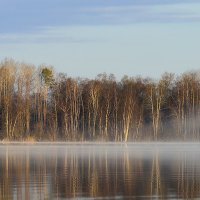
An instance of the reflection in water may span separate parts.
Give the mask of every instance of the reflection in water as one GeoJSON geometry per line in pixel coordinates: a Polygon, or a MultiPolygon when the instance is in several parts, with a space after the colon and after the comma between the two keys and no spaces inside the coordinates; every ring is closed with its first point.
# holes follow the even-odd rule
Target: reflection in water
{"type": "Polygon", "coordinates": [[[134,197],[144,199],[191,199],[200,198],[200,163],[199,159],[200,153],[200,147],[196,144],[189,144],[181,145],[173,144],[169,145],[163,144],[158,145],[148,144],[139,145],[134,144],[122,145],[124,144],[112,145],[96,145],[91,144],[89,145],[42,145],[23,146],[19,145],[11,146],[0,146],[0,199],[4,200],[7,199],[66,199],[91,198],[91,199],[108,197],[112,198],[116,197],[121,199],[134,197]]]}

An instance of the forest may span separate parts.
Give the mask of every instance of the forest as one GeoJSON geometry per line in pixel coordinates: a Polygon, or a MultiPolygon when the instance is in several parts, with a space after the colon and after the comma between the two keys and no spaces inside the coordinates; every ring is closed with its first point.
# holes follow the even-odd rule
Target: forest
{"type": "Polygon", "coordinates": [[[196,71],[187,72],[180,75],[176,75],[171,73],[165,73],[157,80],[137,76],[133,77],[124,76],[121,80],[117,80],[113,74],[100,74],[94,79],[78,78],[74,78],[62,73],[57,73],[52,66],[43,64],[37,67],[33,65],[22,62],[18,62],[11,59],[4,59],[0,64],[0,139],[12,141],[32,140],[37,141],[114,141],[118,142],[149,141],[198,141],[200,137],[200,73],[196,71]]]}

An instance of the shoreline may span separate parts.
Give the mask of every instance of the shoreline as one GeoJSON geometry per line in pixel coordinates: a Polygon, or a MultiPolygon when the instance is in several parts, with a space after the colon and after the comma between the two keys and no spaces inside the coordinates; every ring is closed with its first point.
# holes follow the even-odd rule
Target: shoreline
{"type": "Polygon", "coordinates": [[[199,142],[193,141],[177,141],[173,142],[169,141],[160,141],[154,142],[156,141],[138,142],[109,142],[87,141],[67,142],[69,141],[63,142],[60,141],[56,142],[45,141],[37,142],[39,141],[34,142],[24,141],[0,141],[0,145],[193,145],[200,145],[200,140],[199,142]]]}

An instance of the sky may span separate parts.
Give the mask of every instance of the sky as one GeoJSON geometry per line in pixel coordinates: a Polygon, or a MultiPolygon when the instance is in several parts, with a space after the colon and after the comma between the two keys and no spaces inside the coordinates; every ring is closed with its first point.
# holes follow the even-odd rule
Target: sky
{"type": "Polygon", "coordinates": [[[0,0],[0,60],[7,58],[12,58],[16,60],[33,64],[37,66],[41,64],[52,65],[57,72],[62,72],[74,77],[94,78],[98,73],[113,73],[119,79],[125,75],[158,78],[165,72],[169,72],[180,74],[186,71],[196,70],[200,69],[200,1],[198,0],[0,0]]]}

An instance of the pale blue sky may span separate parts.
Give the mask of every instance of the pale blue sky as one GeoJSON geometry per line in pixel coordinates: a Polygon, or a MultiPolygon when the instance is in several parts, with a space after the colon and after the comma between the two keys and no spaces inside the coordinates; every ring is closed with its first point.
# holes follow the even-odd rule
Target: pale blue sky
{"type": "Polygon", "coordinates": [[[200,69],[200,58],[199,54],[200,50],[200,0],[0,0],[0,59],[7,57],[13,58],[19,61],[23,61],[37,65],[44,63],[53,65],[58,72],[64,72],[74,77],[79,76],[92,78],[101,72],[114,73],[119,79],[125,74],[131,76],[139,75],[146,76],[158,77],[165,71],[181,74],[185,71],[200,69]]]}

